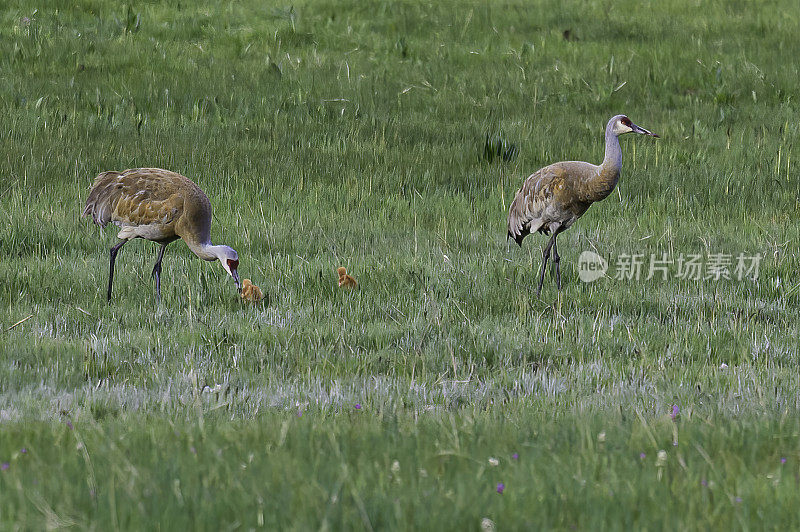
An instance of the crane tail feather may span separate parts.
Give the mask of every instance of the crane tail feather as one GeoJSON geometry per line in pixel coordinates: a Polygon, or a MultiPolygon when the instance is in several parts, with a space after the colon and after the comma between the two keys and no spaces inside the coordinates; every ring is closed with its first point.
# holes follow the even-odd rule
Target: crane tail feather
{"type": "Polygon", "coordinates": [[[523,239],[530,233],[523,230],[519,233],[515,234],[510,231],[508,232],[507,239],[513,239],[518,246],[521,247],[523,239]]]}
{"type": "Polygon", "coordinates": [[[111,171],[102,173],[98,175],[92,186],[83,211],[82,216],[87,216],[91,215],[94,223],[104,227],[110,222],[114,208],[122,193],[122,189],[119,183],[120,172],[111,171]]]}

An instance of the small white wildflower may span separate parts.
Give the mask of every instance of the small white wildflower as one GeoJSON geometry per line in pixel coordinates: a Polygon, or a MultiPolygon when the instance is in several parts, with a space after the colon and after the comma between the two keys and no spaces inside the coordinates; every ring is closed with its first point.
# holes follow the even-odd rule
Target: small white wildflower
{"type": "Polygon", "coordinates": [[[657,466],[662,467],[666,464],[667,458],[667,454],[665,450],[659,450],[657,454],[657,458],[656,463],[657,466]]]}
{"type": "Polygon", "coordinates": [[[483,518],[481,521],[481,530],[488,532],[496,530],[495,529],[495,524],[491,519],[487,518],[483,518]]]}
{"type": "Polygon", "coordinates": [[[600,432],[597,437],[598,442],[602,443],[606,441],[606,434],[603,430],[603,432],[600,432]]]}
{"type": "Polygon", "coordinates": [[[490,465],[495,467],[499,465],[499,461],[497,458],[493,457],[489,457],[488,462],[490,465]]]}

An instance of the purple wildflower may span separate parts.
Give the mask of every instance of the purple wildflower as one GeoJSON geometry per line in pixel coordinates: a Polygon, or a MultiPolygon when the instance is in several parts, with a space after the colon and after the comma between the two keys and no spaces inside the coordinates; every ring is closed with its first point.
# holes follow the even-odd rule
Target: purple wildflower
{"type": "Polygon", "coordinates": [[[735,500],[736,503],[740,503],[742,502],[742,498],[740,497],[736,497],[735,500]]]}
{"type": "Polygon", "coordinates": [[[670,416],[673,421],[678,417],[680,410],[678,405],[674,404],[673,406],[672,404],[672,410],[670,416]]]}
{"type": "Polygon", "coordinates": [[[361,404],[357,403],[356,403],[354,407],[356,410],[360,410],[362,408],[361,404]]]}
{"type": "Polygon", "coordinates": [[[67,427],[71,430],[75,429],[74,428],[72,423],[70,419],[67,419],[66,422],[67,427]]]}
{"type": "Polygon", "coordinates": [[[197,453],[197,451],[195,447],[193,446],[190,447],[190,452],[191,452],[196,455],[197,453]]]}
{"type": "Polygon", "coordinates": [[[27,454],[27,448],[24,448],[24,447],[20,450],[21,454],[27,454]]]}
{"type": "Polygon", "coordinates": [[[787,461],[788,460],[784,457],[783,456],[780,460],[780,462],[782,465],[786,463],[787,461]]]}
{"type": "Polygon", "coordinates": [[[504,483],[501,482],[497,484],[497,488],[496,489],[497,493],[502,494],[504,491],[505,487],[504,483]]]}
{"type": "Polygon", "coordinates": [[[519,454],[515,452],[515,453],[512,454],[512,459],[517,460],[519,459],[519,454]]]}
{"type": "Polygon", "coordinates": [[[708,485],[708,483],[706,479],[701,479],[701,484],[703,487],[707,487],[708,485]]]}
{"type": "Polygon", "coordinates": [[[640,452],[639,456],[640,460],[641,458],[642,460],[646,458],[646,454],[644,452],[640,452]]]}
{"type": "Polygon", "coordinates": [[[9,462],[2,462],[4,463],[0,464],[0,470],[4,471],[9,469],[10,465],[9,462]]]}

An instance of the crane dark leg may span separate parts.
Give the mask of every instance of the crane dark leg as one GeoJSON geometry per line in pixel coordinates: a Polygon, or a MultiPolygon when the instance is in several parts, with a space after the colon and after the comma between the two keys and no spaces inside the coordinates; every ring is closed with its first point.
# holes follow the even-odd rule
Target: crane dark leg
{"type": "Polygon", "coordinates": [[[549,241],[543,252],[543,260],[537,292],[537,297],[539,296],[543,285],[544,277],[546,269],[547,262],[550,256],[551,249],[554,245],[557,234],[558,233],[554,232],[549,241]]]}
{"type": "Polygon", "coordinates": [[[152,271],[152,275],[155,279],[156,283],[156,289],[157,301],[161,302],[160,301],[161,297],[160,284],[160,276],[162,269],[161,265],[163,257],[167,244],[162,244],[158,254],[157,260],[152,271]]]}
{"type": "Polygon", "coordinates": [[[558,233],[555,233],[553,237],[553,256],[552,263],[555,268],[556,278],[558,290],[561,290],[562,286],[561,284],[560,267],[560,257],[557,250],[557,244],[556,237],[558,233]]]}
{"type": "Polygon", "coordinates": [[[128,240],[121,240],[114,246],[110,250],[110,266],[107,299],[109,303],[111,301],[113,278],[114,272],[114,268],[116,256],[119,250],[128,240]]]}

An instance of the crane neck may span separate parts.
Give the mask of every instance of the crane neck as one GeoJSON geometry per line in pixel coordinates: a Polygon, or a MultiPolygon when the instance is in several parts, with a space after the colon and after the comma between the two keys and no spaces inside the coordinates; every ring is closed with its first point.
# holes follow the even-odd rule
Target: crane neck
{"type": "Polygon", "coordinates": [[[604,158],[601,164],[598,168],[598,174],[593,184],[593,188],[596,193],[595,200],[603,199],[612,192],[618,181],[620,173],[622,162],[621,146],[617,135],[614,131],[614,122],[613,119],[607,125],[605,133],[605,153],[604,158]]]}
{"type": "Polygon", "coordinates": [[[187,245],[193,253],[203,260],[209,261],[220,260],[225,257],[228,247],[224,245],[214,245],[210,242],[201,243],[186,241],[187,245]]]}
{"type": "Polygon", "coordinates": [[[587,199],[592,202],[601,200],[608,196],[615,188],[619,178],[622,160],[620,143],[614,129],[614,121],[613,119],[607,124],[605,135],[605,154],[604,159],[598,168],[596,176],[592,178],[587,188],[588,192],[587,199]]]}
{"type": "Polygon", "coordinates": [[[604,159],[600,167],[600,174],[619,175],[622,163],[622,154],[619,139],[613,129],[614,123],[612,119],[607,125],[605,133],[605,152],[604,159]]]}

